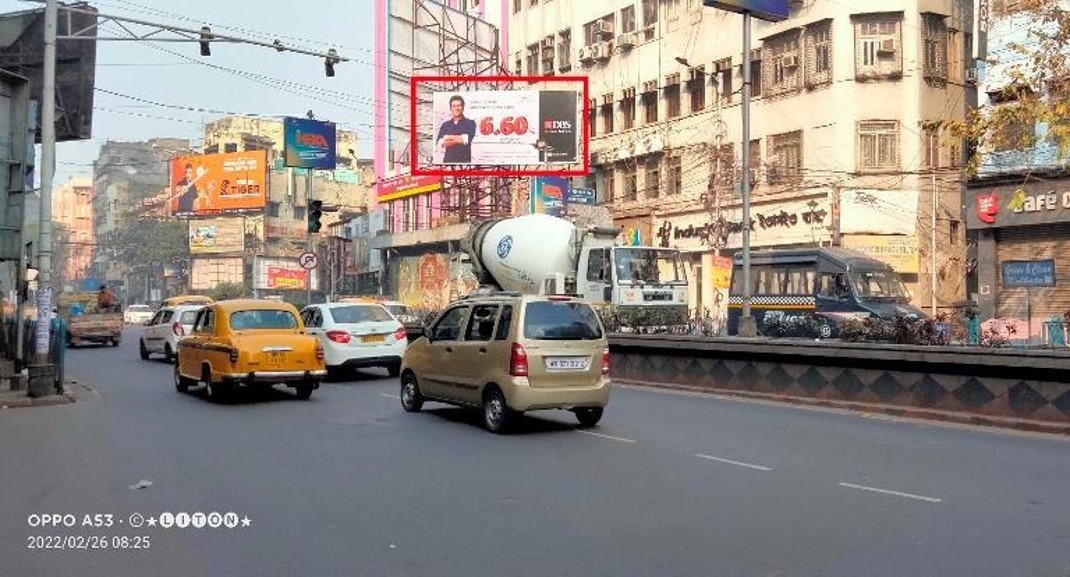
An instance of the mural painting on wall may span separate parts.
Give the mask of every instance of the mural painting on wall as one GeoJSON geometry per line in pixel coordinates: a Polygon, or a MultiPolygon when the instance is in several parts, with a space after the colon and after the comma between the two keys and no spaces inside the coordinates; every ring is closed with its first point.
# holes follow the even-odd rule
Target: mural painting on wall
{"type": "Polygon", "coordinates": [[[440,310],[454,299],[469,293],[479,286],[470,266],[451,260],[445,254],[430,254],[417,257],[404,257],[400,259],[398,273],[398,299],[413,308],[429,310],[440,310]]]}

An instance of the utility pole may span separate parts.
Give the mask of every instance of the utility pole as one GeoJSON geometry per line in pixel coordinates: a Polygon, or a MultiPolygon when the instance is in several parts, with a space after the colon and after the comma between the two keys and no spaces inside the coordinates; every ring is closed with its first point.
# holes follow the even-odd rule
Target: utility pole
{"type": "Polygon", "coordinates": [[[56,161],[56,135],[55,124],[56,106],[55,102],[56,62],[56,46],[58,9],[57,0],[46,0],[44,31],[44,43],[41,127],[42,155],[41,200],[39,224],[39,246],[38,251],[39,287],[43,289],[51,284],[52,262],[52,208],[51,203],[56,161]]]}
{"type": "MultiPolygon", "coordinates": [[[[312,169],[306,169],[306,217],[308,212],[312,210],[313,192],[312,193],[313,183],[313,173],[312,169]]],[[[312,293],[312,281],[315,269],[306,269],[306,306],[311,305],[312,293]]],[[[314,251],[313,232],[306,229],[306,252],[311,253],[314,251]]]]}
{"type": "Polygon", "coordinates": [[[930,155],[932,207],[930,243],[931,291],[931,312],[934,319],[937,314],[937,215],[939,202],[938,198],[936,172],[939,157],[937,149],[935,130],[930,136],[930,155]]]}
{"type": "Polygon", "coordinates": [[[741,184],[742,219],[742,278],[743,282],[742,309],[737,332],[740,337],[754,337],[757,333],[756,321],[752,316],[751,305],[752,288],[751,283],[751,254],[750,223],[751,217],[750,144],[751,68],[751,13],[747,10],[743,14],[743,54],[742,73],[743,77],[742,96],[742,130],[741,163],[742,167],[741,184]]]}

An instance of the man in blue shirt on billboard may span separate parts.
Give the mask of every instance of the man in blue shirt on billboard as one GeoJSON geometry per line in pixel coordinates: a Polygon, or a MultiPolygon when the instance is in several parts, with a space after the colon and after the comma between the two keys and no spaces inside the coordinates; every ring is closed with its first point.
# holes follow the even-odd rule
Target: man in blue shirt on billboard
{"type": "Polygon", "coordinates": [[[451,118],[441,125],[436,141],[438,146],[444,148],[443,163],[465,164],[471,162],[472,154],[471,146],[476,132],[476,124],[474,120],[464,117],[465,100],[459,95],[454,95],[449,99],[451,118]]]}

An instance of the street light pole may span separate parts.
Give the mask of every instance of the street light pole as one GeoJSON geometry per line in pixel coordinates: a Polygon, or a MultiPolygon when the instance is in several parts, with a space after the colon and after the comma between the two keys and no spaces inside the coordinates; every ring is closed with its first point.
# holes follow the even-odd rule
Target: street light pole
{"type": "Polygon", "coordinates": [[[52,209],[51,205],[56,161],[55,97],[56,65],[56,45],[58,10],[57,0],[47,0],[45,9],[41,126],[42,160],[39,223],[39,248],[38,271],[39,288],[43,289],[51,284],[52,262],[52,209]]]}
{"type": "Polygon", "coordinates": [[[741,164],[742,168],[741,185],[742,221],[741,225],[742,243],[742,275],[743,283],[742,308],[737,333],[743,337],[754,337],[757,333],[755,320],[752,316],[751,307],[752,288],[751,283],[750,208],[751,185],[750,178],[750,129],[751,81],[751,13],[746,11],[743,14],[743,53],[742,74],[743,78],[742,93],[742,127],[741,164]]]}

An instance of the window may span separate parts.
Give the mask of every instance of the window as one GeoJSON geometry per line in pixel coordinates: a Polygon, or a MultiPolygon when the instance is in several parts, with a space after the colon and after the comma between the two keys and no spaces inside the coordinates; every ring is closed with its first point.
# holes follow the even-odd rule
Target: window
{"type": "Polygon", "coordinates": [[[894,170],[899,168],[899,130],[897,121],[863,121],[858,124],[858,146],[858,171],[894,170]]]}
{"type": "Polygon", "coordinates": [[[656,157],[646,159],[645,166],[645,173],[644,192],[646,198],[656,198],[660,196],[660,159],[656,157]]]}
{"type": "Polygon", "coordinates": [[[948,51],[949,33],[944,15],[929,13],[923,13],[924,26],[923,30],[924,38],[924,75],[926,79],[946,80],[948,76],[948,51]]]}
{"type": "Polygon", "coordinates": [[[538,60],[539,56],[539,44],[535,43],[527,46],[526,68],[528,73],[528,75],[535,76],[539,75],[538,60]]]}
{"type": "Polygon", "coordinates": [[[938,131],[932,128],[924,128],[922,136],[923,141],[922,143],[923,151],[925,156],[923,161],[926,168],[929,169],[939,168],[942,164],[939,156],[940,148],[938,131]]]}
{"type": "Polygon", "coordinates": [[[525,338],[543,340],[597,340],[602,338],[603,332],[597,316],[589,304],[582,302],[566,302],[545,301],[528,303],[525,309],[524,334],[525,338]]]}
{"type": "Polygon", "coordinates": [[[224,146],[224,153],[233,153],[238,151],[238,147],[237,143],[226,143],[224,146]]]}
{"type": "Polygon", "coordinates": [[[234,330],[273,330],[296,329],[298,325],[297,319],[291,312],[284,310],[276,310],[263,309],[259,310],[250,310],[236,311],[230,314],[229,321],[230,327],[234,330]]]}
{"type": "Polygon", "coordinates": [[[811,26],[806,33],[806,85],[810,88],[830,85],[832,78],[832,58],[831,21],[825,21],[811,26]]]}
{"type": "Polygon", "coordinates": [[[514,73],[516,75],[523,75],[523,59],[522,54],[519,52],[515,54],[514,73]]]}
{"type": "Polygon", "coordinates": [[[209,334],[214,331],[215,321],[215,315],[213,310],[205,307],[200,313],[194,327],[194,332],[205,334],[209,334]]]}
{"type": "Polygon", "coordinates": [[[715,67],[717,77],[718,87],[720,94],[721,101],[726,105],[730,104],[732,100],[732,79],[733,71],[731,58],[727,58],[716,62],[715,67]]]}
{"type": "Polygon", "coordinates": [[[305,207],[301,206],[293,206],[293,216],[295,220],[301,220],[305,219],[306,215],[306,211],[305,207]]]}
{"type": "Polygon", "coordinates": [[[621,101],[622,119],[623,129],[627,130],[635,127],[636,103],[634,88],[629,88],[624,90],[624,95],[621,101]]]}
{"type": "Polygon", "coordinates": [[[279,217],[280,213],[281,203],[273,201],[269,201],[267,204],[267,216],[272,217],[279,217]]]}
{"type": "Polygon", "coordinates": [[[642,0],[643,22],[643,27],[648,30],[648,36],[644,39],[648,40],[653,37],[653,28],[658,20],[658,6],[659,0],[642,0]]]}
{"type": "Polygon", "coordinates": [[[612,94],[608,95],[609,101],[607,102],[604,101],[600,109],[600,115],[602,116],[603,124],[603,133],[608,134],[614,132],[614,114],[612,98],[612,94]]]}
{"type": "Polygon", "coordinates": [[[571,30],[567,29],[559,32],[559,41],[557,47],[557,55],[558,67],[561,72],[566,72],[571,70],[571,59],[572,55],[571,40],[571,30]]]}
{"type": "Polygon", "coordinates": [[[644,110],[644,122],[648,124],[658,122],[658,104],[657,91],[653,92],[644,92],[641,97],[644,110]]]}
{"type": "Polygon", "coordinates": [[[495,340],[501,341],[508,340],[511,327],[513,308],[511,305],[504,305],[502,309],[496,329],[495,340]]]}
{"type": "Polygon", "coordinates": [[[554,35],[552,35],[545,37],[543,42],[550,45],[543,45],[541,55],[543,75],[550,76],[554,75],[555,71],[554,60],[556,48],[554,35]]]}
{"type": "Polygon", "coordinates": [[[479,305],[474,307],[465,334],[465,341],[478,341],[489,342],[494,335],[494,326],[497,319],[498,305],[479,305]]]}
{"type": "Polygon", "coordinates": [[[588,129],[589,137],[593,138],[598,135],[597,126],[597,108],[595,105],[595,100],[591,99],[589,103],[588,112],[588,129]]]}
{"type": "Polygon", "coordinates": [[[769,95],[776,95],[789,93],[798,89],[800,73],[799,32],[797,29],[787,31],[766,40],[763,55],[764,91],[769,95]]]}
{"type": "Polygon", "coordinates": [[[752,52],[751,69],[751,92],[753,97],[758,97],[762,95],[763,83],[763,70],[760,50],[755,50],[752,52]]]}
{"type": "Polygon", "coordinates": [[[522,7],[522,0],[513,0],[513,13],[516,14],[520,12],[522,7]]]}
{"type": "Polygon", "coordinates": [[[703,66],[695,67],[691,72],[691,78],[688,83],[688,88],[690,100],[690,108],[692,113],[699,112],[705,108],[706,80],[705,70],[703,66]]]}
{"type": "Polygon", "coordinates": [[[752,185],[758,182],[758,175],[762,165],[762,160],[760,143],[760,139],[755,139],[750,142],[750,181],[752,185]]]}
{"type": "Polygon", "coordinates": [[[635,7],[634,5],[630,5],[621,10],[621,27],[623,33],[630,33],[636,31],[636,22],[635,7]]]}
{"type": "Polygon", "coordinates": [[[670,188],[669,193],[674,195],[682,193],[682,157],[676,156],[671,158],[669,167],[671,187],[670,188]]]}
{"type": "Polygon", "coordinates": [[[622,169],[624,185],[623,195],[623,199],[625,202],[636,201],[638,188],[637,183],[637,166],[633,163],[629,166],[627,166],[622,169]]]}
{"type": "Polygon", "coordinates": [[[958,83],[964,82],[964,73],[965,67],[963,34],[959,31],[955,30],[949,30],[947,37],[948,60],[947,65],[947,80],[958,83]]]}
{"type": "Polygon", "coordinates": [[[607,258],[606,249],[593,249],[589,252],[587,272],[587,280],[594,282],[605,280],[605,273],[607,258]]]}
{"type": "Polygon", "coordinates": [[[589,22],[584,25],[584,46],[591,46],[602,42],[602,36],[600,32],[601,23],[601,19],[589,22]]]}
{"type": "Polygon", "coordinates": [[[667,103],[667,118],[675,118],[681,115],[681,96],[680,85],[677,83],[665,87],[665,96],[667,103]]]}
{"type": "Polygon", "coordinates": [[[879,77],[899,77],[902,73],[901,42],[901,28],[902,14],[895,15],[876,15],[862,16],[855,19],[856,51],[856,77],[868,78],[879,77]]]}
{"type": "Polygon", "coordinates": [[[434,341],[444,340],[449,341],[458,340],[461,334],[461,328],[467,315],[468,310],[467,307],[457,307],[446,311],[432,327],[429,333],[434,341]]]}
{"type": "Polygon", "coordinates": [[[712,172],[716,176],[714,181],[718,186],[730,188],[734,185],[735,179],[735,159],[734,144],[731,143],[720,146],[715,152],[714,164],[712,172]]]}
{"type": "Polygon", "coordinates": [[[370,322],[384,322],[394,320],[390,313],[383,307],[379,305],[349,305],[340,307],[333,307],[328,309],[333,322],[339,324],[352,324],[370,322]]]}
{"type": "Polygon", "coordinates": [[[796,182],[802,179],[802,131],[793,132],[770,136],[768,140],[770,166],[767,173],[767,178],[770,184],[789,183],[796,182]]]}
{"type": "Polygon", "coordinates": [[[615,176],[613,168],[606,168],[604,172],[604,177],[605,199],[611,202],[616,200],[615,183],[615,176]]]}

